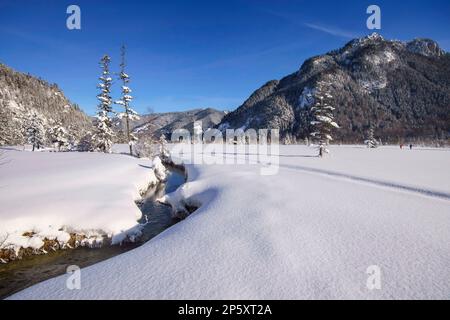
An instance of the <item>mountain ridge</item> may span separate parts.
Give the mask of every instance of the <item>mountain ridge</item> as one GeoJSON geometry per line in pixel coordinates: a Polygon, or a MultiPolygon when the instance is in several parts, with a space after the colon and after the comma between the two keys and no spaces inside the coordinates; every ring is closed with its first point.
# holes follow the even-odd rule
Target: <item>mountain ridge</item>
{"type": "Polygon", "coordinates": [[[255,91],[240,107],[226,115],[218,127],[219,129],[234,128],[276,128],[280,130],[281,138],[286,141],[297,140],[307,138],[311,130],[309,125],[311,118],[309,109],[314,101],[310,97],[318,81],[326,81],[331,83],[330,93],[335,96],[336,118],[342,129],[335,131],[336,142],[349,143],[362,142],[371,123],[376,126],[375,133],[383,141],[393,143],[403,139],[416,140],[448,140],[450,136],[450,55],[440,48],[437,43],[429,39],[417,39],[407,42],[386,40],[380,35],[375,33],[368,36],[350,41],[341,48],[306,59],[299,70],[279,80],[271,80],[255,91]]]}
{"type": "MultiPolygon", "coordinates": [[[[167,139],[170,139],[172,132],[177,129],[186,129],[192,132],[194,122],[201,121],[203,130],[217,126],[221,121],[226,112],[211,108],[198,108],[190,110],[147,114],[141,115],[139,121],[134,121],[131,126],[132,132],[140,136],[148,135],[155,139],[159,139],[160,135],[165,135],[167,139]]],[[[119,136],[123,136],[124,122],[116,119],[114,128],[119,136]]]]}

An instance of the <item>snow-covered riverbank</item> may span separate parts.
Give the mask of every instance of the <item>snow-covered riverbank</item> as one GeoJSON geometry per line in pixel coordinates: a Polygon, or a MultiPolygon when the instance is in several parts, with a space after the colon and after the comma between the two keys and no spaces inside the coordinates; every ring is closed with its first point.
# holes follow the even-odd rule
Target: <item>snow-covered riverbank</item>
{"type": "MultiPolygon", "coordinates": [[[[450,171],[446,169],[450,163],[450,151],[441,149],[415,150],[402,150],[395,148],[383,148],[372,150],[360,147],[331,147],[332,155],[323,159],[314,158],[315,150],[301,146],[281,146],[280,167],[276,176],[261,176],[258,165],[187,165],[189,182],[169,197],[173,204],[179,206],[191,203],[202,204],[196,212],[135,250],[81,270],[81,290],[68,290],[66,286],[67,275],[41,283],[11,297],[15,299],[112,299],[116,298],[157,299],[309,299],[313,298],[362,299],[449,298],[450,286],[450,171]],[[367,286],[368,270],[373,270],[374,265],[380,272],[381,289],[370,290],[367,286]]],[[[128,197],[137,195],[126,188],[120,192],[128,197]]],[[[112,210],[113,205],[107,202],[107,209],[112,210]]],[[[228,158],[241,157],[227,153],[228,158]]]]}
{"type": "MultiPolygon", "coordinates": [[[[140,199],[140,194],[152,184],[156,184],[158,180],[150,160],[132,158],[126,155],[91,153],[71,153],[25,152],[9,150],[4,152],[5,164],[0,167],[0,221],[0,249],[12,251],[7,254],[17,253],[21,248],[31,250],[45,250],[44,245],[52,247],[55,243],[59,246],[74,245],[74,235],[77,235],[78,245],[99,245],[105,238],[111,238],[113,243],[120,242],[129,236],[133,238],[139,231],[137,220],[141,217],[141,212],[134,201],[140,199]]],[[[158,168],[162,171],[161,164],[157,161],[158,168]]]]}

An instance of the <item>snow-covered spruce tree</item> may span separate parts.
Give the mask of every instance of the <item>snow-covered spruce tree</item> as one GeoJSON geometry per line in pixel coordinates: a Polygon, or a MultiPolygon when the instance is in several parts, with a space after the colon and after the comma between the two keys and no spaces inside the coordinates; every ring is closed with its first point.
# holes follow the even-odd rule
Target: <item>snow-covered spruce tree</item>
{"type": "Polygon", "coordinates": [[[13,145],[20,144],[24,142],[24,135],[22,119],[21,119],[16,111],[10,109],[7,102],[3,100],[0,100],[0,145],[13,145]]]}
{"type": "Polygon", "coordinates": [[[162,161],[166,163],[170,161],[170,153],[167,147],[167,141],[164,134],[161,134],[159,141],[159,156],[162,161]]]}
{"type": "Polygon", "coordinates": [[[56,124],[50,128],[50,135],[52,143],[53,143],[58,150],[59,151],[67,151],[69,148],[69,135],[67,131],[62,125],[58,124],[56,124]]]}
{"type": "Polygon", "coordinates": [[[366,144],[368,148],[377,148],[378,146],[378,142],[374,137],[374,127],[375,126],[371,125],[368,131],[368,136],[366,141],[365,139],[365,144],[366,144]]]}
{"type": "Polygon", "coordinates": [[[99,103],[96,118],[96,130],[94,136],[93,134],[94,148],[97,150],[107,153],[111,152],[113,142],[112,141],[114,134],[112,127],[112,120],[110,116],[112,110],[111,103],[112,105],[111,91],[112,79],[110,76],[109,65],[111,60],[109,56],[105,55],[101,60],[100,65],[102,69],[102,74],[99,79],[100,81],[98,88],[102,91],[97,96],[99,103]]]}
{"type": "Polygon", "coordinates": [[[317,143],[319,151],[319,156],[323,157],[324,153],[330,152],[327,148],[329,142],[333,140],[331,133],[333,128],[339,128],[338,124],[334,120],[333,111],[336,109],[330,104],[333,98],[327,91],[327,87],[329,84],[325,82],[318,82],[314,95],[315,105],[311,109],[313,120],[311,123],[313,130],[311,134],[312,140],[317,143]]]}
{"type": "Polygon", "coordinates": [[[126,135],[129,146],[129,151],[131,156],[133,153],[132,146],[136,143],[137,137],[131,132],[130,125],[131,121],[139,120],[139,116],[136,111],[132,109],[130,105],[133,98],[130,94],[132,90],[128,87],[130,80],[129,75],[125,72],[126,62],[125,58],[126,50],[124,44],[121,48],[121,56],[122,60],[120,65],[121,69],[119,77],[122,81],[122,96],[120,100],[116,101],[116,103],[122,106],[124,110],[118,114],[119,119],[125,119],[126,129],[126,135]]]}
{"type": "Polygon", "coordinates": [[[27,112],[27,119],[25,129],[25,133],[27,138],[27,142],[32,145],[32,151],[35,151],[35,148],[41,148],[45,143],[45,134],[44,121],[42,117],[37,113],[35,111],[27,112]]]}
{"type": "Polygon", "coordinates": [[[7,106],[2,102],[4,101],[0,101],[0,145],[8,145],[12,143],[13,139],[13,126],[11,125],[12,119],[13,118],[11,112],[7,106]]]}

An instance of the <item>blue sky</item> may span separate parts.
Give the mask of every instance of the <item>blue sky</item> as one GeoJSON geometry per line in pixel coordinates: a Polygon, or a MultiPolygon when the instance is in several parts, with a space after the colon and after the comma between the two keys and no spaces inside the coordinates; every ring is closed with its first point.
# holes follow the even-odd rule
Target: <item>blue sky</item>
{"type": "Polygon", "coordinates": [[[0,0],[0,61],[22,72],[28,72],[58,85],[72,101],[77,103],[91,115],[96,110],[97,78],[99,74],[98,61],[104,53],[111,54],[113,69],[118,70],[120,46],[124,42],[128,48],[128,72],[132,78],[130,86],[133,90],[135,108],[141,113],[150,108],[157,112],[175,111],[201,107],[213,107],[226,110],[235,109],[256,89],[269,80],[278,79],[299,69],[305,59],[342,46],[352,38],[372,33],[366,27],[366,8],[371,4],[380,5],[382,12],[382,36],[392,39],[407,40],[417,37],[428,37],[438,41],[445,50],[450,51],[450,0],[408,1],[319,1],[283,0],[171,1],[133,1],[93,0],[85,1],[41,0],[0,0]],[[81,30],[67,30],[66,25],[66,9],[72,3],[81,7],[81,30]]]}

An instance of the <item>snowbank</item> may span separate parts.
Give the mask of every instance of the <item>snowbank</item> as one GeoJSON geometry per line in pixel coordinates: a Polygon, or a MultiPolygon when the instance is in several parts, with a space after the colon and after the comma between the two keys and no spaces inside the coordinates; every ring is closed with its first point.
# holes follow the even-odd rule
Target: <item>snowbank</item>
{"type": "Polygon", "coordinates": [[[66,288],[67,276],[61,276],[41,283],[14,295],[12,299],[217,299],[386,299],[449,298],[450,286],[450,201],[444,195],[450,192],[450,152],[446,150],[401,150],[387,147],[374,150],[356,147],[333,147],[331,156],[321,159],[312,157],[317,151],[301,146],[281,147],[280,169],[277,175],[261,176],[258,165],[187,165],[189,181],[166,199],[175,206],[182,207],[187,203],[200,203],[201,207],[188,217],[137,249],[81,270],[81,289],[71,291],[66,288]],[[381,290],[367,288],[368,270],[373,270],[373,265],[380,269],[381,290]],[[425,193],[420,190],[431,190],[438,193],[425,193]]]}
{"type": "Polygon", "coordinates": [[[128,235],[140,232],[138,222],[142,214],[134,202],[140,198],[140,193],[146,190],[150,184],[155,184],[160,179],[164,179],[164,168],[157,158],[154,171],[150,160],[138,159],[122,155],[94,153],[71,153],[23,152],[5,149],[4,156],[7,162],[0,167],[0,249],[11,249],[17,254],[20,248],[40,249],[46,240],[63,247],[70,244],[70,240],[75,241],[74,234],[78,235],[75,245],[88,245],[93,246],[101,244],[105,237],[112,238],[113,243],[122,242],[128,235]]]}

